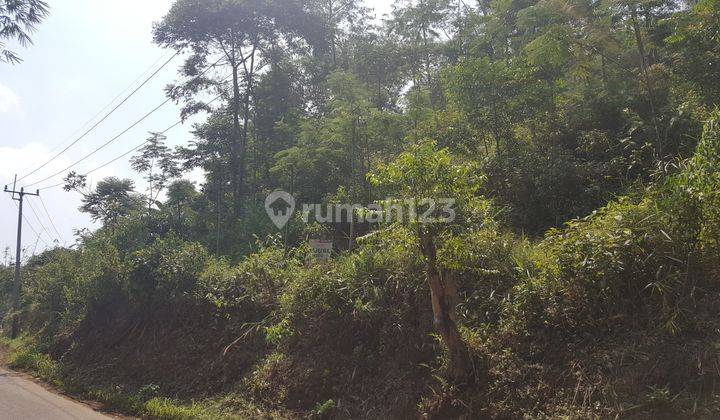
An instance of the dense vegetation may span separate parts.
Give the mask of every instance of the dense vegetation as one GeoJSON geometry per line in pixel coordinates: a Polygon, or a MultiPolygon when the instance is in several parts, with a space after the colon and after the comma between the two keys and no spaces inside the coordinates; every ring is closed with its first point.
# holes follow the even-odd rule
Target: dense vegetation
{"type": "MultiPolygon", "coordinates": [[[[80,233],[75,249],[57,248],[31,258],[25,267],[22,323],[29,336],[14,345],[11,362],[127,410],[153,416],[330,417],[348,418],[469,417],[717,417],[720,413],[719,365],[720,161],[720,2],[503,0],[473,4],[446,0],[397,2],[390,17],[377,24],[354,0],[178,0],[154,30],[156,43],[188,53],[179,82],[167,88],[168,95],[185,104],[184,114],[207,112],[207,121],[194,127],[195,142],[176,151],[165,147],[163,134],[153,133],[131,162],[151,187],[138,193],[130,180],[108,178],[91,187],[81,175],[69,174],[66,189],[83,193],[83,210],[104,224],[98,231],[80,233]],[[292,193],[299,203],[361,203],[353,218],[341,223],[305,223],[298,214],[279,232],[264,212],[265,196],[278,188],[292,193]],[[367,221],[371,203],[393,204],[393,199],[453,198],[455,217],[448,223],[411,220],[367,221]],[[313,261],[307,238],[334,239],[336,255],[326,264],[313,261]],[[199,188],[181,177],[184,171],[198,167],[207,175],[199,188]]],[[[10,290],[10,268],[0,270],[0,291],[10,290]]]]}

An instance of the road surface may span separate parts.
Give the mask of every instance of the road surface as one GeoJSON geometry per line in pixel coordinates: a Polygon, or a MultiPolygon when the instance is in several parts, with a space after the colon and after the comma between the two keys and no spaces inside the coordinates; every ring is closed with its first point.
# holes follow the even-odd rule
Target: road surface
{"type": "Polygon", "coordinates": [[[16,373],[0,368],[0,420],[107,420],[113,418],[101,414],[78,402],[52,393],[41,386],[29,380],[25,379],[16,373]]]}

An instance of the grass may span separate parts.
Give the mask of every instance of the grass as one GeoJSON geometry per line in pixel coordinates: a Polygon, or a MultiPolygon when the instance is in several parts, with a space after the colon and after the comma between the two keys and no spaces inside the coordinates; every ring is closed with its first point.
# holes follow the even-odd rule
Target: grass
{"type": "Polygon", "coordinates": [[[177,419],[188,420],[192,419],[209,418],[209,416],[207,408],[195,403],[189,406],[182,406],[169,399],[160,397],[155,397],[146,402],[144,408],[145,414],[153,418],[166,420],[177,419]]]}
{"type": "Polygon", "coordinates": [[[102,403],[105,409],[148,418],[167,420],[214,419],[233,418],[230,414],[224,413],[210,401],[201,403],[193,402],[189,405],[164,397],[149,397],[142,389],[137,393],[125,392],[118,387],[112,388],[86,387],[71,380],[65,375],[62,364],[54,360],[49,356],[39,351],[32,337],[24,336],[13,340],[0,336],[0,346],[7,350],[5,362],[10,368],[25,371],[65,392],[102,403]]]}
{"type": "Polygon", "coordinates": [[[30,337],[25,336],[12,340],[5,338],[0,339],[0,344],[7,348],[8,352],[5,361],[10,368],[31,372],[39,378],[48,383],[60,388],[66,388],[65,384],[62,379],[62,368],[60,364],[49,357],[49,356],[38,351],[33,341],[30,337]]]}

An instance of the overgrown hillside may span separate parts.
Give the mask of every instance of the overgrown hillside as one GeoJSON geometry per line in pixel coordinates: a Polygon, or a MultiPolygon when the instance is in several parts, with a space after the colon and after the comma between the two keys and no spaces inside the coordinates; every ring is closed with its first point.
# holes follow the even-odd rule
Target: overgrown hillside
{"type": "Polygon", "coordinates": [[[286,255],[280,244],[268,243],[236,264],[209,256],[201,246],[174,238],[158,239],[145,248],[125,255],[115,246],[123,233],[97,235],[78,251],[60,250],[44,255],[28,277],[23,321],[33,332],[33,344],[16,351],[14,362],[19,367],[39,368],[24,351],[48,353],[58,365],[57,380],[84,389],[119,389],[135,398],[164,396],[186,401],[205,397],[207,406],[242,415],[269,413],[282,417],[301,417],[321,413],[342,418],[402,418],[419,416],[538,417],[680,416],[715,417],[720,409],[717,404],[719,304],[717,282],[720,167],[720,133],[711,119],[694,156],[648,187],[618,199],[588,217],[551,232],[539,243],[528,243],[488,222],[446,239],[438,248],[443,267],[458,276],[460,301],[457,311],[461,335],[471,354],[471,378],[462,384],[443,380],[443,341],[434,335],[423,262],[413,232],[393,224],[359,239],[358,248],[325,264],[306,264],[307,249],[301,247],[286,255]]]}
{"type": "MultiPolygon", "coordinates": [[[[11,366],[32,371],[59,386],[104,402],[127,413],[162,418],[720,418],[720,114],[718,109],[720,3],[537,1],[450,2],[440,1],[399,2],[387,20],[372,24],[366,10],[351,1],[296,2],[292,1],[178,0],[154,30],[156,43],[190,54],[168,95],[187,104],[186,113],[208,111],[208,121],[195,127],[195,143],[171,151],[155,133],[133,159],[133,167],[150,181],[148,194],[135,193],[132,181],[108,177],[93,187],[82,174],[68,174],[65,189],[83,194],[82,210],[103,223],[95,232],[79,231],[76,247],[53,249],[29,258],[23,268],[22,339],[9,341],[11,366]],[[278,229],[264,209],[266,195],[281,188],[295,197],[298,212],[278,229]],[[341,221],[302,219],[302,204],[354,204],[341,221]],[[307,240],[333,240],[332,258],[318,262],[307,240]],[[206,172],[199,189],[180,174],[197,166],[206,172]],[[409,201],[418,205],[407,217],[387,218],[409,201]],[[222,91],[218,103],[204,103],[205,92],[222,91]]],[[[0,312],[9,326],[10,266],[0,269],[0,312]]]]}

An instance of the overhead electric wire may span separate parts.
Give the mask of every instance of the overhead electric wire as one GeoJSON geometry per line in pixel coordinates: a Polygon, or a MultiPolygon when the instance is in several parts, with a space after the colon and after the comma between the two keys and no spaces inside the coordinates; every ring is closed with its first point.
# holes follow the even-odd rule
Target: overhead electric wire
{"type": "Polygon", "coordinates": [[[26,185],[23,187],[27,188],[46,181],[58,175],[63,173],[69,169],[85,160],[115,141],[123,135],[139,124],[171,100],[171,98],[167,98],[166,100],[144,115],[141,118],[125,129],[120,133],[92,151],[66,167],[38,181],[26,185]]]}
{"type": "MultiPolygon", "coordinates": [[[[111,164],[133,152],[137,150],[147,143],[150,140],[146,140],[131,149],[96,167],[80,175],[85,176],[97,171],[111,164]]],[[[158,134],[164,134],[183,122],[182,118],[158,134]]],[[[65,181],[44,187],[40,187],[39,190],[45,190],[65,185],[65,181]]],[[[215,97],[206,104],[209,105],[222,97],[223,93],[215,97]]],[[[64,171],[63,170],[43,180],[29,185],[35,185],[55,176],[64,171]]],[[[222,81],[228,80],[229,76],[226,76],[222,81]]],[[[120,134],[121,136],[124,132],[120,134]]]]}
{"type": "MultiPolygon", "coordinates": [[[[36,235],[40,235],[39,233],[33,226],[24,214],[23,213],[22,217],[25,223],[36,235]]],[[[40,239],[46,246],[46,247],[50,247],[41,236],[40,239]]],[[[17,203],[17,202],[13,201],[13,202],[18,209],[19,211],[19,207],[17,203]]]]}
{"type": "Polygon", "coordinates": [[[149,76],[137,87],[119,103],[114,107],[98,121],[62,150],[49,159],[44,163],[29,173],[18,179],[19,182],[43,168],[85,137],[104,121],[132,97],[136,93],[153,78],[168,64],[178,55],[180,54],[180,50],[174,54],[149,76]]]}
{"type": "MultiPolygon", "coordinates": [[[[163,106],[172,100],[172,97],[169,97],[149,112],[142,116],[141,118],[125,129],[120,133],[103,144],[91,152],[59,171],[38,181],[26,185],[23,187],[29,187],[46,181],[62,173],[83,161],[115,141],[123,135],[139,124],[163,106]]],[[[189,81],[201,78],[207,71],[208,71],[216,66],[222,59],[222,58],[206,68],[199,74],[189,81]]],[[[222,80],[228,79],[226,78],[222,80]]]]}
{"type": "Polygon", "coordinates": [[[75,135],[86,127],[111,106],[115,103],[115,101],[132,88],[138,81],[152,70],[163,58],[168,56],[168,54],[162,54],[123,90],[114,97],[101,109],[81,126],[50,151],[50,153],[54,152],[65,145],[67,141],[74,137],[75,135]]]}
{"type": "MultiPolygon", "coordinates": [[[[113,163],[122,158],[135,151],[144,145],[149,141],[146,140],[129,150],[97,167],[96,167],[80,175],[85,176],[97,171],[113,163]]],[[[40,191],[45,190],[53,188],[64,185],[66,182],[61,182],[45,187],[38,188],[40,191]]],[[[164,134],[171,129],[183,122],[180,120],[158,134],[164,134]]]]}
{"type": "Polygon", "coordinates": [[[38,234],[35,240],[35,241],[32,253],[31,254],[31,258],[36,255],[36,254],[38,243],[40,239],[40,235],[38,234]]]}
{"type": "Polygon", "coordinates": [[[42,237],[38,231],[39,230],[36,230],[30,222],[25,215],[23,215],[23,219],[28,226],[36,235],[40,236],[40,240],[47,246],[45,247],[50,247],[50,246],[42,237]]]}
{"type": "Polygon", "coordinates": [[[65,244],[65,242],[62,237],[62,236],[56,226],[53,219],[50,214],[50,213],[47,208],[42,197],[43,196],[37,196],[40,200],[43,210],[44,210],[47,217],[50,222],[51,226],[59,239],[65,244]]]}
{"type": "MultiPolygon", "coordinates": [[[[50,154],[62,147],[79,132],[85,128],[113,104],[119,98],[134,86],[140,79],[151,71],[162,59],[169,54],[162,54],[123,90],[119,93],[102,108],[81,126],[70,134],[65,139],[50,150],[50,154]]],[[[30,168],[26,168],[20,172],[30,171],[30,168]]]]}
{"type": "Polygon", "coordinates": [[[54,243],[55,239],[48,231],[45,226],[42,222],[38,214],[32,205],[30,200],[27,200],[26,202],[34,215],[39,224],[41,229],[41,230],[40,234],[44,232],[50,241],[54,243]]]}

